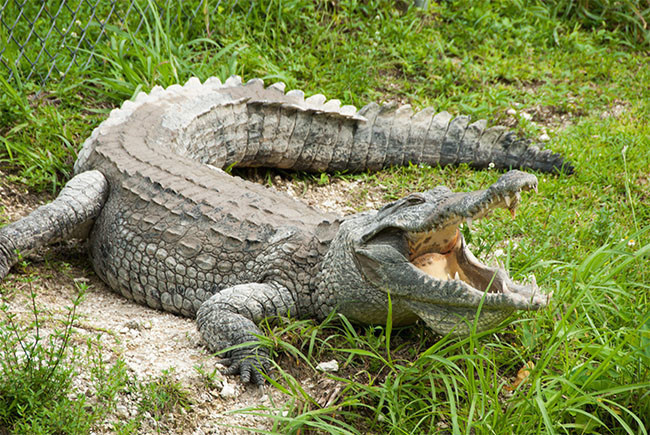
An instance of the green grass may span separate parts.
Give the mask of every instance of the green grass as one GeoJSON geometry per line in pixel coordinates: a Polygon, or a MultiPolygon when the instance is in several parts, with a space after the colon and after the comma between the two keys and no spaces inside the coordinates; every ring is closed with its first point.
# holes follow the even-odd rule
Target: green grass
{"type": "MultiPolygon", "coordinates": [[[[271,417],[279,433],[313,430],[342,433],[422,433],[447,430],[453,433],[647,433],[650,411],[650,270],[650,102],[647,31],[642,28],[650,13],[642,2],[545,2],[465,1],[432,3],[427,11],[395,7],[393,2],[372,0],[329,2],[262,0],[249,11],[249,2],[228,4],[187,26],[171,19],[177,11],[167,2],[164,16],[151,15],[137,34],[127,27],[113,26],[97,51],[100,61],[83,70],[73,67],[64,82],[50,82],[39,95],[37,83],[0,80],[0,155],[11,177],[35,189],[58,190],[71,173],[71,167],[81,143],[116,104],[140,91],[197,77],[241,75],[246,79],[260,77],[358,105],[381,100],[396,100],[419,107],[428,106],[500,122],[509,121],[508,108],[533,114],[531,121],[519,117],[514,128],[534,138],[546,130],[552,138],[548,147],[565,155],[578,168],[572,177],[540,175],[539,194],[526,195],[514,221],[504,212],[477,223],[468,235],[480,258],[501,249],[503,261],[517,280],[534,273],[541,287],[555,293],[549,310],[515,316],[496,330],[465,339],[432,336],[425,328],[354,327],[336,315],[322,325],[304,321],[279,322],[267,330],[282,367],[275,371],[275,387],[291,398],[286,405],[246,410],[271,417]],[[309,373],[318,362],[334,358],[341,364],[341,372],[328,376],[326,391],[339,391],[330,398],[312,397],[300,383],[295,361],[309,373]],[[529,360],[534,366],[527,380],[512,391],[506,390],[529,360]]],[[[368,190],[381,185],[387,200],[443,183],[457,190],[481,189],[500,174],[467,169],[411,166],[364,174],[295,175],[306,183],[327,183],[339,177],[360,180],[368,190]]],[[[161,409],[157,398],[168,396],[173,410],[188,405],[181,386],[163,380],[142,405],[161,409]]],[[[363,187],[351,193],[354,207],[365,204],[363,187]]],[[[124,433],[137,431],[141,422],[133,420],[118,428],[124,433]]]]}

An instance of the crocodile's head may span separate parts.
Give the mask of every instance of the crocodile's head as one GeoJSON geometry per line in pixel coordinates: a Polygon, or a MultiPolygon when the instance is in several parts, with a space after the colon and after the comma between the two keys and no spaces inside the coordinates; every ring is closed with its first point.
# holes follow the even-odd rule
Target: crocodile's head
{"type": "Polygon", "coordinates": [[[481,264],[469,250],[459,229],[459,225],[481,218],[494,208],[501,207],[514,211],[520,200],[522,191],[537,189],[536,176],[518,171],[509,171],[486,190],[455,194],[445,187],[438,187],[427,192],[413,194],[388,204],[377,211],[358,214],[343,223],[330,251],[336,250],[342,255],[329,255],[328,273],[344,276],[347,294],[341,298],[339,310],[355,320],[367,322],[378,321],[387,311],[378,310],[377,305],[386,303],[389,294],[396,323],[405,323],[417,316],[436,332],[443,334],[467,335],[476,319],[478,332],[495,326],[517,309],[534,310],[547,306],[549,295],[541,294],[535,283],[525,285],[514,282],[503,269],[481,264]]]}

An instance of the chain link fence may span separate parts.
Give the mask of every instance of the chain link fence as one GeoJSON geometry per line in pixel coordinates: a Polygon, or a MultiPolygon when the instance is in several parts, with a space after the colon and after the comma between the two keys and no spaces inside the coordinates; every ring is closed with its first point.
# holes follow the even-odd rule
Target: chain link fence
{"type": "MultiPolygon", "coordinates": [[[[191,26],[197,20],[207,20],[210,14],[227,10],[232,14],[238,0],[225,5],[221,0],[176,1],[144,0],[0,0],[0,69],[4,69],[9,80],[16,79],[19,73],[21,80],[38,82],[42,85],[52,80],[62,80],[74,64],[80,70],[93,61],[95,48],[106,34],[107,26],[115,26],[137,32],[153,13],[163,18],[166,13],[169,19],[182,20],[184,25],[191,26]]],[[[249,14],[253,6],[251,1],[247,6],[249,14]]]]}

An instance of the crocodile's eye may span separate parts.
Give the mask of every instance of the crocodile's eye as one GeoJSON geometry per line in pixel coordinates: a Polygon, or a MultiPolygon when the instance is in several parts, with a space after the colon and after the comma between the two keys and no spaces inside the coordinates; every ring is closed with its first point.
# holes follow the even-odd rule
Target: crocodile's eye
{"type": "Polygon", "coordinates": [[[422,195],[418,193],[413,193],[415,194],[411,194],[405,198],[407,204],[410,205],[418,205],[424,203],[426,200],[422,195]]]}

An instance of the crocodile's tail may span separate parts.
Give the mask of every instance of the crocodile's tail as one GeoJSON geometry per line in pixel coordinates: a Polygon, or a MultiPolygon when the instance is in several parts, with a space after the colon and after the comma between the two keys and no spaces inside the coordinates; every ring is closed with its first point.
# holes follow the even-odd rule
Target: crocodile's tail
{"type": "Polygon", "coordinates": [[[560,155],[549,150],[541,149],[530,140],[522,137],[502,126],[496,126],[488,128],[485,120],[470,122],[470,116],[460,116],[454,117],[445,111],[437,113],[430,107],[414,113],[408,105],[399,107],[389,104],[384,105],[370,104],[361,109],[358,113],[366,118],[367,122],[360,125],[355,135],[355,153],[367,149],[364,165],[369,168],[416,163],[439,164],[443,166],[465,163],[475,168],[520,169],[530,169],[545,172],[561,172],[569,174],[573,172],[573,166],[560,155]]]}
{"type": "Polygon", "coordinates": [[[224,83],[213,77],[202,83],[194,77],[183,86],[175,85],[165,89],[156,86],[149,95],[140,93],[135,100],[127,102],[95,130],[82,149],[75,167],[77,173],[87,168],[85,163],[101,134],[119,125],[146,104],[151,103],[165,108],[161,113],[160,126],[173,131],[173,141],[167,144],[177,153],[219,168],[262,166],[311,171],[346,171],[353,172],[411,163],[416,164],[444,165],[466,163],[474,167],[506,169],[514,168],[570,173],[574,168],[559,155],[539,147],[500,126],[488,128],[485,120],[473,122],[466,116],[453,117],[447,112],[436,113],[431,107],[415,112],[408,106],[370,104],[357,111],[354,106],[342,106],[339,100],[328,100],[320,93],[306,99],[303,92],[295,90],[286,92],[284,84],[278,83],[265,87],[262,80],[256,78],[243,85],[239,77],[233,76],[224,83]]]}

